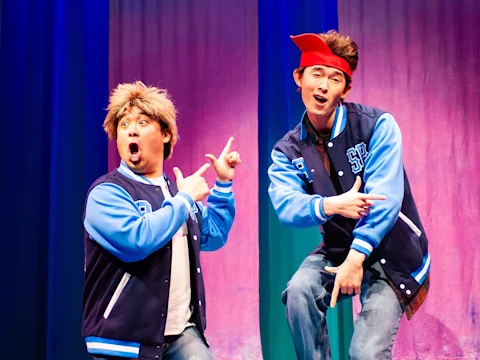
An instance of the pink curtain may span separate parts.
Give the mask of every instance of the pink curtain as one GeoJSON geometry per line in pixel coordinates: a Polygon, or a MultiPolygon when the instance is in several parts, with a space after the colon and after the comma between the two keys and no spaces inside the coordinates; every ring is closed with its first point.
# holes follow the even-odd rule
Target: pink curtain
{"type": "Polygon", "coordinates": [[[416,200],[430,243],[429,247],[432,259],[430,295],[424,305],[411,322],[402,322],[394,349],[394,359],[480,359],[480,243],[478,239],[480,232],[480,153],[478,137],[480,133],[479,103],[480,7],[478,0],[392,1],[341,0],[339,4],[339,30],[351,36],[360,47],[360,66],[354,76],[352,93],[348,99],[385,109],[395,115],[403,134],[404,160],[416,200]]]}
{"type": "MultiPolygon", "coordinates": [[[[172,166],[177,166],[188,176],[206,162],[205,153],[220,154],[230,135],[235,137],[234,147],[241,153],[243,163],[238,169],[234,188],[237,204],[237,216],[227,244],[220,252],[202,254],[207,292],[207,335],[215,359],[261,359],[258,302],[258,197],[257,94],[257,0],[231,1],[220,0],[184,1],[130,1],[111,1],[110,30],[110,88],[121,82],[138,80],[168,89],[179,111],[178,122],[181,139],[174,151],[174,157],[165,164],[167,174],[172,175],[172,166]]],[[[108,160],[111,168],[118,166],[118,155],[112,143],[108,160]]],[[[207,180],[213,187],[214,171],[208,170],[207,180]]]]}

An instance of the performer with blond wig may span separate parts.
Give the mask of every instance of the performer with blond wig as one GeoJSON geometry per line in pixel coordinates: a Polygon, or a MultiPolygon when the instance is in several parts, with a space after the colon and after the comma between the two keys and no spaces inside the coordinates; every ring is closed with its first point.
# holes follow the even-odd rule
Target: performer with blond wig
{"type": "Polygon", "coordinates": [[[175,360],[180,359],[212,359],[204,333],[206,325],[205,302],[205,291],[200,260],[200,251],[215,251],[225,244],[235,216],[235,207],[232,185],[236,166],[241,162],[239,154],[231,151],[233,136],[229,139],[218,159],[213,154],[206,154],[218,176],[211,191],[202,175],[211,165],[206,163],[190,176],[184,177],[180,169],[174,168],[176,182],[172,182],[164,173],[164,161],[170,158],[179,137],[176,122],[176,109],[165,90],[146,86],[138,80],[134,83],[119,85],[111,95],[104,127],[110,139],[115,139],[121,160],[118,168],[96,180],[88,191],[84,213],[85,273],[83,332],[88,352],[96,359],[121,359],[130,358],[175,360]],[[208,196],[206,206],[199,202],[208,196]]]}

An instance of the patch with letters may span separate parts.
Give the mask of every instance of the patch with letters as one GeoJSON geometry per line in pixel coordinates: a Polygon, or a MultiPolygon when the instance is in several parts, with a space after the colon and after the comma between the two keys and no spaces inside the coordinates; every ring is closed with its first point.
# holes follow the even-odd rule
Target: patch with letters
{"type": "Polygon", "coordinates": [[[352,147],[347,150],[346,154],[351,165],[352,171],[355,175],[356,174],[362,171],[364,167],[364,159],[367,157],[368,153],[366,146],[364,142],[362,142],[352,147]]]}
{"type": "Polygon", "coordinates": [[[197,223],[198,223],[198,221],[197,217],[200,212],[198,207],[196,203],[194,203],[191,210],[190,215],[193,220],[197,223]]]}
{"type": "Polygon", "coordinates": [[[303,157],[302,157],[292,160],[292,164],[302,173],[309,183],[311,183],[314,181],[313,180],[307,168],[303,157]]]}

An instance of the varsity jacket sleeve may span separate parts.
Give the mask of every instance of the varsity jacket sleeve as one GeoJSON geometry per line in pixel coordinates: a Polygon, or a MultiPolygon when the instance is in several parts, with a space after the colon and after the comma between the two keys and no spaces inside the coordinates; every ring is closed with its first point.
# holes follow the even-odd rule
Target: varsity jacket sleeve
{"type": "Polygon", "coordinates": [[[306,175],[300,171],[297,167],[292,164],[285,154],[278,150],[274,149],[271,155],[273,162],[268,170],[268,174],[271,182],[268,190],[271,201],[281,223],[294,227],[303,228],[321,225],[330,218],[325,215],[323,209],[323,204],[324,198],[317,194],[311,195],[307,193],[306,175]]]}
{"type": "Polygon", "coordinates": [[[232,182],[220,182],[217,180],[207,200],[206,207],[201,202],[197,202],[197,205],[201,211],[202,215],[202,230],[201,251],[214,251],[222,247],[226,243],[228,235],[233,223],[235,215],[235,206],[234,195],[232,191],[232,182]]]}
{"type": "Polygon", "coordinates": [[[353,231],[354,239],[351,248],[363,253],[368,257],[394,225],[399,215],[404,194],[404,173],[402,159],[402,140],[400,130],[395,120],[391,114],[385,113],[378,119],[370,142],[367,156],[365,160],[364,179],[364,193],[384,195],[388,198],[383,201],[376,201],[367,216],[361,218],[353,231]]]}
{"type": "Polygon", "coordinates": [[[88,195],[84,223],[85,228],[91,238],[116,257],[125,262],[132,262],[142,260],[165,245],[173,236],[186,220],[193,205],[193,200],[188,194],[180,192],[170,199],[164,201],[161,208],[152,212],[143,213],[126,190],[115,184],[109,183],[102,183],[93,188],[88,195]]]}

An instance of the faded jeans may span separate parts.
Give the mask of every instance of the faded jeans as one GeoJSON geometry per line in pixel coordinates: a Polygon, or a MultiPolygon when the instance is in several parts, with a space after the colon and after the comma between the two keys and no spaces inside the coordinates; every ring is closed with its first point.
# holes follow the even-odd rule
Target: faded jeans
{"type": "MultiPolygon", "coordinates": [[[[330,359],[330,347],[326,319],[326,312],[329,306],[335,277],[324,270],[324,266],[335,266],[321,254],[314,254],[307,257],[289,282],[286,289],[282,294],[282,300],[286,307],[286,313],[298,360],[311,360],[330,359]]],[[[390,359],[393,346],[403,312],[394,291],[386,281],[383,274],[372,267],[365,271],[361,287],[360,300],[362,304],[362,309],[354,325],[354,331],[349,350],[350,360],[375,360],[390,359]]],[[[339,299],[345,298],[349,295],[340,294],[339,299]]]]}
{"type": "MultiPolygon", "coordinates": [[[[195,327],[187,327],[179,337],[179,338],[170,344],[164,344],[164,351],[162,360],[213,360],[213,357],[195,327]]],[[[98,357],[93,357],[94,360],[126,360],[126,358],[114,357],[104,357],[100,356],[98,357]]]]}

